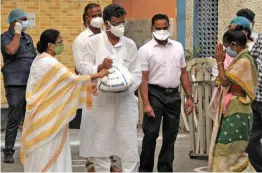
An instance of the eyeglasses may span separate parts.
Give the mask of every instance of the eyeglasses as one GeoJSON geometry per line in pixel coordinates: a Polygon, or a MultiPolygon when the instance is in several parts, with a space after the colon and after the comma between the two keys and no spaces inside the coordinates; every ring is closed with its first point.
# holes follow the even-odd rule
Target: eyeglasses
{"type": "Polygon", "coordinates": [[[110,22],[108,22],[109,25],[116,26],[123,26],[121,25],[126,26],[128,22],[125,20],[124,22],[120,23],[114,24],[110,22]]]}

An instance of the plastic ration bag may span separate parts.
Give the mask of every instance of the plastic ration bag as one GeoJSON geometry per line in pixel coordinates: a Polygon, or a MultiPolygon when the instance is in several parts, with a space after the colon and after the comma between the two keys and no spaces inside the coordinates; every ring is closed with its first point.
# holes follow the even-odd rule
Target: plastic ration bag
{"type": "Polygon", "coordinates": [[[104,77],[101,79],[99,79],[97,85],[99,90],[101,90],[105,92],[111,92],[115,93],[118,92],[122,92],[128,90],[129,88],[133,83],[133,78],[131,74],[126,67],[125,67],[121,64],[117,62],[113,61],[112,68],[108,70],[110,74],[109,75],[104,77]]]}

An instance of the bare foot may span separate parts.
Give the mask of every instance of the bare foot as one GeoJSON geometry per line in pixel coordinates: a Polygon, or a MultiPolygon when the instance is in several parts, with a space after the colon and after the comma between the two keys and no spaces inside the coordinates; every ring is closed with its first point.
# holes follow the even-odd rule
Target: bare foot
{"type": "Polygon", "coordinates": [[[96,172],[95,167],[91,167],[87,169],[87,172],[96,172]]]}
{"type": "Polygon", "coordinates": [[[116,167],[118,166],[112,166],[111,168],[111,172],[120,172],[120,170],[116,167]]]}

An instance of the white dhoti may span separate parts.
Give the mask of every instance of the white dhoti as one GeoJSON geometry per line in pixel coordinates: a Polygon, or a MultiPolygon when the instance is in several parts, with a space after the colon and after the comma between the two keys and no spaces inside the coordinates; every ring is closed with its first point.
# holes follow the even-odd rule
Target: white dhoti
{"type": "MultiPolygon", "coordinates": [[[[110,170],[110,164],[111,166],[110,159],[107,157],[96,157],[95,160],[95,164],[96,172],[110,172],[107,170],[110,170]]],[[[139,162],[135,161],[122,161],[122,172],[138,172],[139,166],[139,162]]]]}
{"type": "MultiPolygon", "coordinates": [[[[113,93],[99,91],[99,95],[97,97],[93,97],[93,106],[91,111],[86,114],[82,118],[80,130],[80,156],[87,157],[103,158],[107,158],[104,162],[109,172],[108,164],[109,156],[114,155],[120,157],[122,163],[134,162],[136,166],[139,161],[137,138],[138,105],[134,92],[141,83],[142,74],[140,66],[141,65],[137,57],[137,48],[135,42],[124,36],[120,38],[118,43],[114,45],[110,43],[106,32],[101,33],[89,38],[85,46],[85,53],[83,61],[81,63],[80,74],[89,74],[96,73],[99,65],[103,63],[104,58],[109,57],[126,67],[132,76],[134,82],[127,92],[113,93]]],[[[130,170],[130,167],[137,167],[135,166],[126,166],[123,164],[123,171],[130,170]]],[[[94,163],[101,166],[100,161],[94,163]]]]}
{"type": "MultiPolygon", "coordinates": [[[[134,170],[131,172],[138,171],[139,156],[138,152],[137,133],[138,110],[136,97],[133,93],[129,93],[128,91],[120,93],[107,93],[100,91],[99,96],[93,98],[93,107],[90,111],[87,116],[82,117],[80,132],[81,137],[80,140],[80,156],[87,157],[95,157],[95,165],[98,165],[100,163],[104,163],[105,167],[110,168],[110,161],[109,156],[114,155],[120,157],[122,163],[123,171],[128,170],[134,170]],[[132,162],[131,167],[130,164],[124,164],[132,162]]],[[[99,171],[100,167],[96,167],[96,171],[100,172],[103,172],[103,168],[99,171]]]]}

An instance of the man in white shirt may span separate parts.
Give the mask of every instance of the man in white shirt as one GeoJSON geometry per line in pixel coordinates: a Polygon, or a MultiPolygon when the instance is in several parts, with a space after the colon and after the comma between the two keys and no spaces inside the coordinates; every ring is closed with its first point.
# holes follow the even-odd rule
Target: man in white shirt
{"type": "MultiPolygon", "coordinates": [[[[103,24],[102,12],[101,8],[98,4],[94,3],[90,3],[85,7],[83,17],[84,25],[86,29],[77,36],[73,43],[72,49],[74,58],[75,65],[75,69],[76,73],[81,75],[81,66],[85,61],[85,57],[84,57],[86,49],[86,43],[88,38],[100,33],[101,33],[101,27],[103,24]]],[[[95,172],[94,164],[92,158],[87,158],[87,162],[86,165],[88,172],[95,172]]],[[[111,171],[114,172],[119,172],[119,171],[116,165],[116,161],[114,157],[115,156],[110,156],[111,162],[111,171]]],[[[83,113],[86,114],[88,110],[83,110],[83,113]]],[[[82,110],[78,110],[78,115],[81,111],[82,110]]]]}
{"type": "Polygon", "coordinates": [[[80,132],[81,136],[80,143],[80,155],[84,157],[94,157],[95,161],[95,168],[97,172],[109,172],[110,168],[110,155],[115,155],[120,157],[122,164],[122,172],[138,172],[139,160],[137,138],[137,132],[138,110],[137,101],[134,92],[138,87],[140,85],[142,76],[140,66],[137,57],[137,49],[135,43],[130,39],[124,36],[123,37],[126,22],[124,17],[126,13],[125,9],[116,4],[111,4],[104,8],[103,15],[105,31],[93,36],[88,39],[88,44],[86,47],[85,62],[82,63],[79,70],[81,74],[91,74],[102,70],[103,69],[110,69],[112,66],[112,62],[115,61],[126,67],[131,74],[134,81],[130,88],[126,91],[117,93],[99,91],[98,97],[93,97],[93,106],[88,115],[82,117],[80,132]]]}
{"type": "Polygon", "coordinates": [[[169,39],[170,31],[169,17],[163,14],[157,14],[152,19],[152,30],[153,36],[152,40],[147,43],[138,50],[138,57],[141,62],[142,70],[142,82],[140,86],[140,90],[144,107],[143,129],[144,135],[142,147],[142,151],[140,157],[140,165],[139,172],[152,172],[154,167],[154,158],[156,143],[159,133],[162,118],[163,116],[163,141],[161,150],[159,155],[157,168],[159,172],[173,172],[174,148],[174,143],[176,139],[179,128],[179,124],[181,108],[181,101],[178,89],[181,83],[186,93],[187,101],[186,100],[185,111],[186,115],[189,115],[193,111],[192,90],[191,83],[189,79],[189,75],[186,69],[186,64],[182,44],[174,40],[169,39]]]}
{"type": "Polygon", "coordinates": [[[103,23],[102,12],[101,7],[97,4],[93,3],[89,3],[85,8],[83,16],[84,26],[87,28],[77,36],[73,43],[72,49],[75,65],[76,71],[78,75],[80,72],[82,61],[85,61],[85,57],[84,56],[86,49],[86,42],[88,38],[95,35],[95,34],[99,34],[101,31],[101,27],[103,23]]]}

